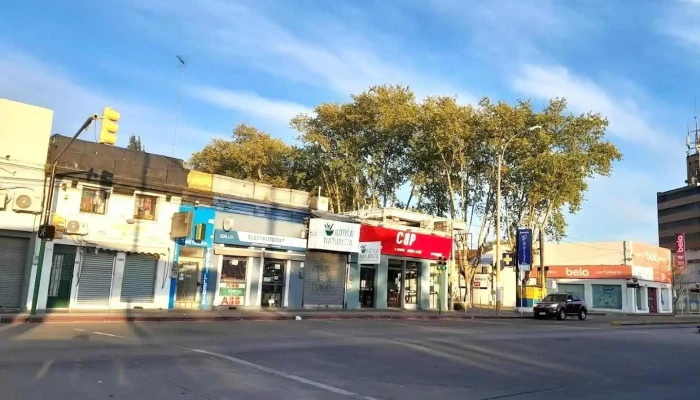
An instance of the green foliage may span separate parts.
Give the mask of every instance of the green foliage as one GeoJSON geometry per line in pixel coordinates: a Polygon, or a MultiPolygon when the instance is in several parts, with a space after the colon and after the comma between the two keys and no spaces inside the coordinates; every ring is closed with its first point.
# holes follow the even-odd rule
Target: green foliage
{"type": "Polygon", "coordinates": [[[127,149],[131,150],[140,151],[145,151],[145,147],[142,143],[140,137],[138,137],[132,134],[129,138],[129,142],[127,146],[127,149]]]}
{"type": "Polygon", "coordinates": [[[574,115],[568,112],[565,99],[553,99],[542,110],[535,110],[530,102],[520,101],[512,105],[484,98],[476,105],[462,105],[453,97],[429,97],[417,103],[413,93],[407,86],[380,85],[352,97],[348,103],[322,103],[315,107],[312,115],[296,115],[290,125],[300,133],[298,146],[290,146],[246,124],[237,125],[232,140],[215,140],[192,157],[192,166],[203,171],[315,192],[320,188],[323,195],[329,197],[332,211],[341,212],[371,206],[395,206],[464,221],[471,225],[477,220],[482,225],[476,243],[483,243],[495,221],[498,160],[502,154],[501,180],[503,225],[505,234],[512,237],[519,226],[544,230],[549,239],[559,240],[566,235],[566,213],[575,213],[582,207],[590,178],[610,175],[614,162],[623,159],[619,150],[604,138],[608,123],[606,117],[593,113],[574,115]],[[404,187],[411,189],[408,198],[397,198],[404,187]]]}
{"type": "Polygon", "coordinates": [[[239,179],[256,181],[280,187],[287,187],[289,182],[289,172],[294,160],[294,150],[280,139],[273,138],[267,133],[246,124],[239,124],[234,128],[232,140],[215,139],[200,151],[193,154],[190,161],[194,169],[206,172],[223,175],[239,179]]]}

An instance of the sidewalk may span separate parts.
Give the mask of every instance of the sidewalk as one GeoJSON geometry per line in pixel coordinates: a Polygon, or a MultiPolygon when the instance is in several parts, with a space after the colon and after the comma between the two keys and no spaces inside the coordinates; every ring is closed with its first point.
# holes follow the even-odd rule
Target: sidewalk
{"type": "Polygon", "coordinates": [[[440,313],[436,311],[408,310],[360,310],[326,309],[278,310],[246,309],[202,311],[198,310],[144,310],[87,311],[67,311],[44,313],[31,316],[27,313],[9,314],[0,314],[0,323],[27,323],[94,322],[151,322],[174,321],[261,321],[294,320],[297,316],[303,319],[366,319],[389,320],[423,320],[446,319],[504,319],[531,318],[531,313],[521,314],[510,310],[497,313],[493,310],[448,311],[440,313]]]}

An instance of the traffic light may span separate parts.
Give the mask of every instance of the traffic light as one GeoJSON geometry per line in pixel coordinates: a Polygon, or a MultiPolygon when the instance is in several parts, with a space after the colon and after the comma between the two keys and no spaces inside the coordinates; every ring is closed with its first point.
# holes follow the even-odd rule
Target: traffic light
{"type": "Polygon", "coordinates": [[[437,269],[439,271],[446,271],[447,269],[447,259],[441,256],[439,258],[438,256],[437,269]]]}
{"type": "Polygon", "coordinates": [[[110,107],[105,107],[103,111],[102,120],[102,125],[99,138],[99,142],[103,144],[114,145],[117,140],[116,134],[118,130],[118,122],[120,118],[120,113],[110,107]]]}

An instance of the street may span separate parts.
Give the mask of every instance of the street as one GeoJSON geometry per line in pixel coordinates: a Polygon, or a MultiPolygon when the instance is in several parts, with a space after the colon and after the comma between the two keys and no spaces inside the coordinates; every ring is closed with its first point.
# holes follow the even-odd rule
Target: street
{"type": "Polygon", "coordinates": [[[0,324],[0,387],[5,398],[19,399],[341,399],[516,399],[687,399],[696,397],[700,384],[692,377],[700,366],[700,336],[693,326],[659,327],[614,327],[593,317],[587,321],[482,320],[460,321],[321,321],[109,323],[0,324]]]}

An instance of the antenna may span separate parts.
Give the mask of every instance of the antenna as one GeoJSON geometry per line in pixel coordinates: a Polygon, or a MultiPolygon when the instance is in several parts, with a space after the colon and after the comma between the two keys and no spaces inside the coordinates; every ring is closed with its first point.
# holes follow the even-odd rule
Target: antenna
{"type": "Polygon", "coordinates": [[[180,72],[180,76],[178,88],[177,113],[176,111],[175,131],[174,134],[173,143],[172,156],[175,157],[175,152],[177,141],[179,122],[179,117],[181,106],[181,94],[184,76],[184,71],[187,64],[183,57],[179,55],[175,55],[179,63],[180,72]]]}

